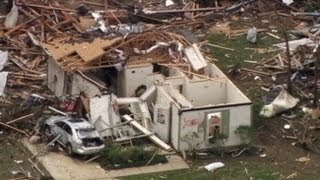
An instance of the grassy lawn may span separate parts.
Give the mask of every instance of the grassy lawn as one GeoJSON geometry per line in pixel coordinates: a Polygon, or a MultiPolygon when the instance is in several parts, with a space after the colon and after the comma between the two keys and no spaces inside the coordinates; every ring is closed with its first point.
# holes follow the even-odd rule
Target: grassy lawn
{"type": "Polygon", "coordinates": [[[223,34],[216,34],[208,36],[208,40],[210,43],[234,49],[234,51],[226,50],[225,49],[208,46],[211,50],[214,58],[218,60],[217,64],[221,69],[226,70],[231,66],[237,66],[242,67],[248,65],[243,61],[247,60],[254,61],[258,61],[264,58],[271,57],[275,52],[264,53],[260,53],[257,51],[250,49],[250,50],[245,48],[270,48],[274,44],[282,42],[282,41],[273,38],[263,33],[258,33],[258,40],[256,44],[253,44],[247,41],[245,35],[240,36],[230,39],[223,34]]]}
{"type": "Polygon", "coordinates": [[[214,179],[219,180],[247,180],[251,178],[257,180],[276,180],[283,179],[279,172],[275,172],[271,170],[263,165],[258,166],[251,164],[252,165],[239,162],[234,162],[234,164],[228,164],[224,167],[216,170],[212,172],[208,172],[203,169],[196,170],[198,169],[183,170],[171,171],[159,173],[147,174],[143,174],[125,177],[121,178],[123,180],[151,180],[151,179],[155,180],[159,179],[176,180],[210,180],[214,179]]]}

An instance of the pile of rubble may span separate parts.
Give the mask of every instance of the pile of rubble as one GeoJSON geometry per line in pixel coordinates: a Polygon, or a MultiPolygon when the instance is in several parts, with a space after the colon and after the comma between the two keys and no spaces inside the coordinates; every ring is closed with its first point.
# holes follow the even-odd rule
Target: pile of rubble
{"type": "MultiPolygon", "coordinates": [[[[20,0],[6,6],[9,13],[0,19],[4,26],[1,31],[1,44],[0,48],[1,68],[2,72],[0,73],[1,81],[0,90],[2,106],[5,110],[1,114],[5,127],[28,135],[33,134],[34,129],[27,130],[28,122],[31,118],[36,125],[39,117],[32,112],[36,109],[40,112],[46,112],[44,107],[51,105],[61,109],[61,103],[46,89],[47,79],[47,64],[48,54],[54,58],[64,70],[70,72],[91,70],[103,67],[113,67],[121,68],[128,63],[128,56],[131,61],[137,63],[150,59],[156,59],[156,63],[168,64],[173,62],[177,64],[186,63],[187,59],[182,56],[182,47],[194,43],[188,40],[183,36],[169,29],[184,26],[204,26],[200,19],[211,14],[224,11],[229,12],[234,9],[238,9],[242,3],[232,6],[227,9],[217,4],[211,4],[213,7],[205,7],[204,3],[191,1],[176,3],[172,1],[158,2],[141,2],[141,6],[112,1],[101,3],[85,1],[72,4],[61,4],[57,2],[37,2],[20,0]],[[100,47],[91,52],[86,52],[86,46],[95,46],[100,47]],[[21,105],[17,109],[13,108],[17,103],[21,105]],[[35,103],[29,102],[38,101],[35,103]]],[[[190,67],[176,66],[183,71],[190,71],[190,67]]]]}

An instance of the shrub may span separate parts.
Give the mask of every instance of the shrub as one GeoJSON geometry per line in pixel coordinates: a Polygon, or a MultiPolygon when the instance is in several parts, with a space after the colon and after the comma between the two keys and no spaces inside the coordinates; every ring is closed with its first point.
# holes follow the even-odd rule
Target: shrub
{"type": "MultiPolygon", "coordinates": [[[[102,151],[100,160],[101,164],[110,168],[125,168],[130,167],[143,166],[147,164],[156,151],[157,150],[145,150],[141,147],[135,146],[131,146],[125,147],[120,145],[114,144],[110,144],[102,151]]],[[[150,165],[155,164],[162,163],[166,163],[167,161],[166,157],[163,155],[156,155],[150,163],[150,165]]]]}
{"type": "Polygon", "coordinates": [[[250,144],[252,135],[252,128],[249,126],[244,125],[240,125],[235,131],[235,133],[239,135],[244,145],[246,145],[250,144]]]}

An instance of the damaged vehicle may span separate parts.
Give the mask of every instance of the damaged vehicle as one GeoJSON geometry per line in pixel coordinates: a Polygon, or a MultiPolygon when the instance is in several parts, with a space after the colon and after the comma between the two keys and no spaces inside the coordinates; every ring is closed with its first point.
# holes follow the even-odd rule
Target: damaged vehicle
{"type": "Polygon", "coordinates": [[[64,147],[69,155],[75,154],[86,155],[94,154],[100,152],[105,146],[104,141],[94,127],[87,121],[83,119],[79,118],[75,118],[63,116],[52,116],[45,121],[44,128],[44,134],[51,139],[52,139],[60,135],[60,136],[56,141],[64,147]]]}

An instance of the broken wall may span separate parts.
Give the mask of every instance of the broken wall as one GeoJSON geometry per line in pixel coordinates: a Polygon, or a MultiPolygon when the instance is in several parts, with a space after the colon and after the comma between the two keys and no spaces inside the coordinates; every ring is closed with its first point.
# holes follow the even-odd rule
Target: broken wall
{"type": "Polygon", "coordinates": [[[249,103],[245,105],[230,105],[199,109],[195,109],[181,112],[179,118],[179,122],[172,118],[172,144],[176,150],[190,150],[190,138],[187,138],[192,136],[192,143],[199,144],[197,147],[199,149],[206,149],[216,147],[219,145],[216,143],[209,142],[208,135],[208,114],[218,113],[222,113],[222,130],[227,138],[226,143],[222,146],[235,146],[243,144],[240,138],[234,131],[241,125],[251,125],[251,104],[249,103]]]}
{"type": "Polygon", "coordinates": [[[121,97],[130,97],[135,94],[135,91],[139,86],[144,85],[148,88],[152,83],[153,85],[153,80],[150,76],[153,72],[153,65],[148,63],[149,64],[131,65],[127,65],[121,73],[119,73],[118,82],[119,80],[118,87],[118,96],[121,97]]]}
{"type": "Polygon", "coordinates": [[[81,91],[82,92],[85,93],[86,96],[90,98],[91,98],[98,95],[99,96],[103,95],[102,94],[99,87],[93,83],[86,79],[80,75],[78,74],[74,74],[72,78],[72,83],[71,94],[74,95],[79,96],[81,91]]]}
{"type": "Polygon", "coordinates": [[[191,102],[193,106],[202,106],[219,104],[223,104],[227,103],[227,84],[225,83],[217,82],[209,80],[199,80],[197,81],[188,81],[186,82],[184,87],[183,88],[183,92],[182,94],[191,102]]]}
{"type": "Polygon", "coordinates": [[[160,139],[166,142],[169,142],[170,134],[171,115],[170,110],[171,112],[171,105],[172,99],[163,91],[159,90],[159,87],[156,94],[156,100],[153,109],[153,120],[151,124],[151,128],[153,132],[154,132],[158,135],[160,139]]]}
{"type": "Polygon", "coordinates": [[[47,85],[48,87],[57,97],[62,98],[63,95],[65,95],[64,90],[65,78],[65,74],[64,70],[60,67],[52,57],[49,57],[47,61],[48,67],[47,85]]]}
{"type": "Polygon", "coordinates": [[[116,97],[113,95],[105,95],[101,96],[97,96],[92,98],[90,98],[90,120],[91,122],[95,127],[98,131],[102,137],[108,137],[112,135],[116,135],[113,129],[106,130],[104,129],[110,128],[117,124],[118,123],[120,123],[120,117],[118,112],[118,108],[116,100],[116,97]]]}
{"type": "Polygon", "coordinates": [[[250,100],[235,86],[229,79],[227,82],[227,102],[232,103],[239,103],[250,102],[250,100]]]}

